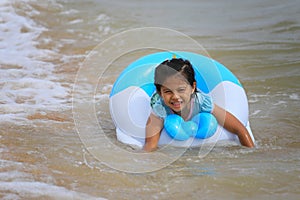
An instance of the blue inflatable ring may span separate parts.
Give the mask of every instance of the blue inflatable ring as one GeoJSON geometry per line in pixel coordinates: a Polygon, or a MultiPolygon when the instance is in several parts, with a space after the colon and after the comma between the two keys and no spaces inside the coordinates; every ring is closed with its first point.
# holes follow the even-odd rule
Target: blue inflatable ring
{"type": "MultiPolygon", "coordinates": [[[[151,111],[150,102],[150,98],[155,91],[154,80],[154,71],[157,65],[166,60],[174,57],[189,60],[194,67],[198,90],[211,96],[214,102],[231,113],[241,121],[248,130],[254,142],[254,139],[248,119],[248,103],[246,94],[240,82],[225,66],[214,60],[205,56],[190,52],[175,51],[173,52],[160,52],[147,55],[131,63],[118,77],[113,86],[109,99],[111,116],[116,128],[117,139],[123,143],[140,147],[144,146],[145,138],[145,128],[148,117],[151,111]]],[[[217,142],[223,140],[232,141],[239,144],[238,137],[218,125],[215,129],[214,133],[200,135],[200,133],[195,137],[179,137],[175,140],[168,134],[166,130],[162,131],[158,145],[164,145],[169,144],[175,146],[199,146],[205,143],[217,142]]]]}

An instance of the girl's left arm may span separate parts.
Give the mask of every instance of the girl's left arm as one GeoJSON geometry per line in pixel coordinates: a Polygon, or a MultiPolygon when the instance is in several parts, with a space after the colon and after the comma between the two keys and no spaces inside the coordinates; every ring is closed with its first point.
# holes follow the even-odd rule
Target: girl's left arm
{"type": "Polygon", "coordinates": [[[216,118],[219,124],[229,131],[237,135],[241,144],[244,146],[249,147],[254,147],[254,142],[253,142],[249,133],[243,124],[233,115],[222,108],[215,104],[214,103],[214,108],[212,112],[212,113],[216,118]]]}

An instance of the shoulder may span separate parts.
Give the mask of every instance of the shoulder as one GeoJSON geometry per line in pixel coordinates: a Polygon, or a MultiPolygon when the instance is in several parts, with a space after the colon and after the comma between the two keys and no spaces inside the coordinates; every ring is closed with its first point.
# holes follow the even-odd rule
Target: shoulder
{"type": "Polygon", "coordinates": [[[161,103],[161,99],[160,95],[156,92],[151,96],[150,103],[151,107],[154,107],[152,106],[158,103],[161,103]]]}
{"type": "Polygon", "coordinates": [[[196,95],[196,103],[198,103],[200,107],[200,110],[203,112],[212,112],[214,105],[214,104],[213,100],[211,96],[202,92],[197,92],[196,95]]]}
{"type": "Polygon", "coordinates": [[[202,104],[203,103],[206,101],[213,101],[211,96],[202,92],[196,92],[196,96],[195,94],[197,100],[202,104]]]}
{"type": "Polygon", "coordinates": [[[151,98],[150,101],[150,105],[152,109],[152,113],[158,117],[163,118],[165,118],[167,115],[168,114],[166,106],[164,104],[162,99],[158,93],[154,93],[151,98]]]}
{"type": "Polygon", "coordinates": [[[197,92],[196,93],[196,97],[201,100],[203,99],[210,98],[211,98],[211,96],[200,91],[199,91],[197,92]]]}

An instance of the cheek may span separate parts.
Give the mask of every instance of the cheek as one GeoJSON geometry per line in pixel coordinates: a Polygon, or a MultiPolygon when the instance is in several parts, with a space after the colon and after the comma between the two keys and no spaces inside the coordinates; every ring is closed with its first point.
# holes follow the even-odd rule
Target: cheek
{"type": "Polygon", "coordinates": [[[170,99],[170,95],[166,94],[164,94],[161,96],[164,101],[167,102],[168,99],[170,99]]]}
{"type": "Polygon", "coordinates": [[[185,96],[182,96],[183,99],[184,97],[185,101],[190,101],[191,98],[193,93],[191,92],[187,93],[183,95],[185,96]]]}
{"type": "Polygon", "coordinates": [[[169,103],[172,99],[173,98],[172,95],[168,94],[164,94],[166,95],[162,96],[163,101],[168,105],[169,103]]]}

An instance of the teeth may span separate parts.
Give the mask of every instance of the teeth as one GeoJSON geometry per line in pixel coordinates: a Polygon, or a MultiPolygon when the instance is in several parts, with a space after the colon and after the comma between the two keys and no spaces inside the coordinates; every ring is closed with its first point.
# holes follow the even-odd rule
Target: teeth
{"type": "Polygon", "coordinates": [[[172,104],[175,106],[180,106],[181,102],[173,102],[172,104]]]}

